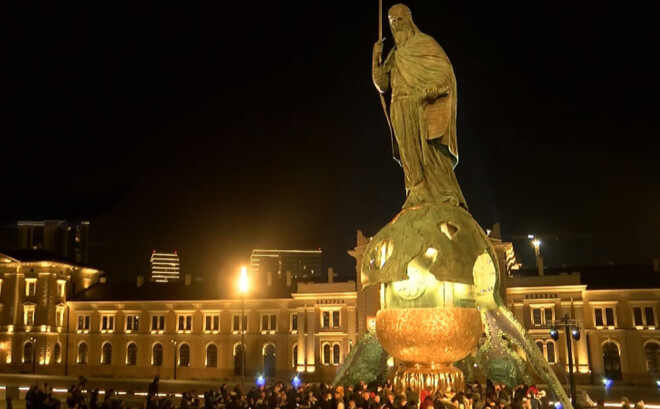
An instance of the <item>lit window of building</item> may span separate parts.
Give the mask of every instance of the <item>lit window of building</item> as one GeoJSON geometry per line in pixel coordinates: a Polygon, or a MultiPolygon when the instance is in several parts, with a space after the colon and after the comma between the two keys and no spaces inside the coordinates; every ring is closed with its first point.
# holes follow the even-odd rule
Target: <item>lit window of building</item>
{"type": "Polygon", "coordinates": [[[595,307],[594,310],[594,322],[596,327],[599,328],[605,327],[612,328],[616,326],[615,313],[615,307],[595,307]]]}
{"type": "Polygon", "coordinates": [[[179,348],[179,366],[190,366],[190,345],[183,343],[179,348]]]}
{"type": "Polygon", "coordinates": [[[31,326],[35,325],[35,315],[36,305],[34,304],[26,304],[23,306],[24,318],[24,325],[27,326],[31,326]]]}
{"type": "Polygon", "coordinates": [[[34,353],[35,355],[35,351],[34,344],[29,341],[24,344],[23,351],[23,360],[22,358],[23,363],[27,363],[28,364],[32,363],[35,358],[34,353]]]}
{"type": "Polygon", "coordinates": [[[78,346],[77,364],[87,364],[88,362],[88,346],[86,342],[81,342],[78,346]]]}
{"type": "Polygon", "coordinates": [[[204,331],[208,333],[212,332],[216,333],[219,331],[220,321],[220,317],[218,313],[207,313],[204,317],[204,331]]]}
{"type": "Polygon", "coordinates": [[[297,313],[293,313],[290,317],[290,327],[291,333],[296,334],[298,331],[298,318],[297,313]]]}
{"type": "Polygon", "coordinates": [[[177,332],[186,332],[188,333],[192,331],[192,315],[190,314],[183,314],[178,316],[177,332]]]}
{"type": "Polygon", "coordinates": [[[644,351],[646,368],[647,372],[656,373],[660,372],[660,344],[656,342],[652,341],[644,344],[644,351]]]}
{"type": "Polygon", "coordinates": [[[556,363],[556,345],[553,340],[549,340],[543,341],[539,340],[535,342],[539,349],[548,362],[548,363],[552,364],[556,363]]]}
{"type": "Polygon", "coordinates": [[[55,364],[57,364],[61,363],[61,346],[59,342],[54,344],[52,355],[51,362],[55,364]]]}
{"type": "Polygon", "coordinates": [[[111,365],[112,361],[112,345],[110,342],[106,342],[102,345],[101,358],[101,364],[104,365],[111,365]]]}
{"type": "Polygon", "coordinates": [[[214,344],[209,344],[206,349],[206,367],[209,367],[213,368],[217,367],[217,363],[218,351],[217,346],[214,344]]]}
{"type": "Polygon", "coordinates": [[[165,315],[163,314],[153,314],[151,317],[151,331],[154,332],[158,331],[159,332],[163,332],[165,329],[165,315]]]}
{"type": "Polygon", "coordinates": [[[126,332],[130,333],[131,332],[135,332],[139,331],[139,315],[135,314],[130,314],[125,316],[125,328],[126,332]]]}
{"type": "Polygon", "coordinates": [[[55,319],[56,317],[55,323],[56,327],[62,327],[64,324],[64,318],[65,308],[67,308],[63,305],[57,305],[56,308],[56,312],[55,319]]]}
{"type": "Polygon", "coordinates": [[[152,348],[152,365],[155,366],[162,366],[163,362],[163,347],[161,343],[155,343],[152,348]]]}
{"type": "Polygon", "coordinates": [[[58,280],[57,283],[57,291],[58,297],[63,298],[65,297],[66,293],[66,281],[64,280],[58,280]]]}
{"type": "Polygon", "coordinates": [[[322,344],[322,350],[321,352],[323,365],[340,365],[341,357],[341,345],[336,342],[334,343],[326,342],[322,344]]]}
{"type": "Polygon", "coordinates": [[[26,285],[26,296],[31,297],[35,296],[36,294],[36,289],[37,279],[35,278],[27,278],[25,279],[26,285]]]}
{"type": "Polygon", "coordinates": [[[115,318],[114,314],[102,314],[101,317],[101,322],[100,329],[102,333],[106,333],[106,332],[110,333],[114,331],[115,327],[115,318]]]}
{"type": "Polygon", "coordinates": [[[292,350],[292,366],[293,368],[297,368],[298,364],[298,345],[297,343],[293,345],[292,350]]]}
{"type": "Polygon", "coordinates": [[[132,342],[130,343],[129,343],[127,347],[126,360],[126,365],[136,366],[137,362],[137,347],[136,343],[132,342]]]}
{"type": "Polygon", "coordinates": [[[641,305],[639,306],[634,306],[632,310],[633,310],[633,325],[639,329],[646,328],[655,329],[656,326],[655,309],[652,305],[641,305]]]}
{"type": "Polygon", "coordinates": [[[340,310],[323,310],[321,317],[321,324],[323,329],[338,328],[340,327],[340,310]]]}
{"type": "Polygon", "coordinates": [[[91,315],[87,314],[79,314],[77,318],[77,328],[78,332],[89,332],[90,328],[91,315]]]}
{"type": "Polygon", "coordinates": [[[266,314],[261,314],[261,332],[264,333],[268,332],[275,333],[277,329],[277,314],[273,313],[268,313],[266,314]]]}
{"type": "Polygon", "coordinates": [[[539,305],[532,305],[530,307],[532,323],[535,326],[540,326],[551,325],[554,320],[555,315],[554,311],[554,307],[551,305],[537,306],[539,305]]]}
{"type": "Polygon", "coordinates": [[[247,333],[248,325],[248,319],[247,315],[243,315],[242,326],[241,323],[241,314],[235,314],[233,315],[232,324],[232,331],[236,333],[242,330],[244,328],[247,333]]]}

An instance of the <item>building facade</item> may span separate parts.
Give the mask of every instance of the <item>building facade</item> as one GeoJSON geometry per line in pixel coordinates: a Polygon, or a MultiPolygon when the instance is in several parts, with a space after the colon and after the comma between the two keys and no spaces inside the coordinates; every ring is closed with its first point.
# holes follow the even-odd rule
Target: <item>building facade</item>
{"type": "Polygon", "coordinates": [[[597,384],[611,381],[637,385],[655,384],[660,378],[660,326],[658,312],[660,297],[660,272],[649,266],[598,266],[579,269],[545,269],[543,276],[538,274],[537,270],[519,271],[508,277],[507,302],[516,317],[526,328],[560,379],[566,379],[568,371],[568,350],[564,330],[558,327],[559,335],[557,342],[550,338],[550,330],[555,322],[566,316],[577,321],[582,336],[577,341],[570,337],[577,382],[585,384],[597,384]]]}
{"type": "MultiPolygon", "coordinates": [[[[0,371],[8,373],[34,373],[97,377],[134,377],[172,379],[175,373],[178,379],[237,379],[244,361],[246,377],[261,375],[284,379],[300,372],[310,381],[330,381],[362,332],[372,326],[379,304],[377,287],[359,293],[357,282],[307,283],[281,287],[258,280],[253,282],[252,289],[242,300],[230,284],[187,279],[168,283],[150,283],[139,279],[132,285],[104,283],[99,270],[66,262],[43,251],[20,251],[0,254],[0,371]]],[[[568,364],[567,338],[560,327],[558,341],[551,339],[550,330],[564,315],[577,321],[581,332],[580,340],[570,338],[578,384],[601,384],[604,380],[634,385],[653,385],[660,377],[660,272],[645,266],[596,266],[575,271],[563,269],[525,270],[509,270],[505,275],[507,304],[526,328],[560,379],[566,380],[568,364]]],[[[367,238],[359,235],[358,245],[351,252],[358,261],[367,238]]]]}
{"type": "Polygon", "coordinates": [[[72,263],[44,251],[32,251],[20,250],[0,254],[0,371],[11,373],[29,373],[45,367],[51,368],[56,373],[61,373],[65,361],[68,329],[68,299],[71,295],[84,290],[99,282],[101,271],[72,263]]]}

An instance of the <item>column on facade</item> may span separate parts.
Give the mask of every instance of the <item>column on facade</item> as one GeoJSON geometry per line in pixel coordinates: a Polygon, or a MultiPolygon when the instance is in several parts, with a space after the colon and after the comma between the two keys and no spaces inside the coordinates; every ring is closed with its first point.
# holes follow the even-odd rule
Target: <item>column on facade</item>
{"type": "Polygon", "coordinates": [[[305,359],[306,357],[305,350],[306,352],[305,335],[307,332],[306,326],[305,313],[306,307],[298,307],[296,311],[297,317],[298,332],[297,333],[297,366],[296,371],[301,372],[305,372],[305,359]]]}
{"type": "Polygon", "coordinates": [[[581,336],[579,341],[575,342],[575,360],[578,372],[583,373],[588,373],[591,369],[589,366],[587,339],[583,309],[583,301],[574,302],[574,307],[575,318],[580,325],[581,336]]]}
{"type": "Polygon", "coordinates": [[[305,350],[306,358],[306,372],[315,372],[315,343],[316,321],[315,306],[305,307],[305,313],[306,317],[305,322],[305,330],[306,346],[305,350]]]}

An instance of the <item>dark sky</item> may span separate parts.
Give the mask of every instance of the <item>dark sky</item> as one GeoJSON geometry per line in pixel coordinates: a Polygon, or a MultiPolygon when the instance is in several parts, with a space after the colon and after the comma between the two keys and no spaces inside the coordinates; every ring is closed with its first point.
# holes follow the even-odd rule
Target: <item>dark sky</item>
{"type": "MultiPolygon", "coordinates": [[[[402,171],[391,158],[388,131],[370,75],[371,49],[377,37],[377,1],[345,2],[212,2],[206,6],[191,2],[152,5],[94,2],[72,6],[56,4],[4,11],[0,92],[3,102],[0,129],[2,147],[0,209],[2,247],[14,246],[16,219],[84,218],[92,221],[92,262],[117,280],[147,273],[151,249],[179,250],[184,274],[233,274],[238,265],[246,262],[251,248],[324,248],[325,262],[347,277],[355,271],[346,250],[354,246],[356,229],[372,235],[399,211],[404,199],[402,171]]],[[[451,58],[458,80],[458,134],[460,162],[456,173],[473,215],[485,229],[499,220],[505,239],[513,239],[521,259],[530,265],[532,250],[524,234],[542,235],[546,264],[648,263],[660,254],[659,87],[658,41],[656,15],[644,10],[626,11],[626,4],[534,2],[534,6],[499,2],[486,6],[460,1],[409,1],[417,27],[436,38],[451,58]]]]}

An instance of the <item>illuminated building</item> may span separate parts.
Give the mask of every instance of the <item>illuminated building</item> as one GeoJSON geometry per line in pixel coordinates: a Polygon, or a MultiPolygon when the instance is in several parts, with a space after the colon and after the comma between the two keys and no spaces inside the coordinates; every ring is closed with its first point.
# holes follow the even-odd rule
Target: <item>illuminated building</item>
{"type": "Polygon", "coordinates": [[[261,279],[269,286],[293,286],[299,282],[332,282],[333,278],[332,269],[327,277],[323,274],[322,255],[322,250],[278,250],[254,249],[251,254],[250,259],[250,274],[261,279]]]}
{"type": "Polygon", "coordinates": [[[10,373],[27,373],[31,372],[60,374],[64,372],[67,341],[66,331],[67,323],[68,298],[102,280],[99,270],[74,263],[57,255],[41,250],[17,250],[0,253],[0,346],[0,371],[10,373]]]}
{"type": "Polygon", "coordinates": [[[78,263],[88,263],[89,221],[71,222],[64,220],[46,220],[42,221],[17,221],[18,235],[18,248],[29,250],[44,250],[64,257],[78,263]]]}
{"type": "Polygon", "coordinates": [[[162,283],[178,280],[180,272],[179,269],[179,257],[176,251],[173,253],[168,253],[156,252],[155,249],[152,253],[150,260],[151,268],[151,281],[162,283]]]}
{"type": "MultiPolygon", "coordinates": [[[[175,282],[153,283],[138,279],[136,283],[104,283],[98,270],[64,261],[60,257],[41,251],[17,251],[0,254],[0,371],[7,373],[31,373],[33,355],[36,360],[35,371],[42,374],[65,374],[92,377],[130,377],[172,379],[175,361],[178,379],[236,379],[240,369],[241,309],[240,295],[232,283],[194,280],[188,275],[175,282]],[[36,346],[29,338],[37,338],[36,346]]],[[[655,385],[660,366],[660,266],[598,266],[573,269],[545,269],[542,277],[536,269],[520,269],[513,258],[511,245],[493,237],[496,252],[507,255],[509,269],[503,271],[508,305],[544,354],[561,381],[566,379],[567,356],[566,341],[561,329],[557,342],[550,337],[551,323],[567,314],[578,321],[583,335],[578,341],[572,340],[578,384],[602,384],[604,380],[639,385],[655,385]]],[[[245,297],[245,325],[246,376],[256,378],[259,373],[285,380],[300,372],[305,381],[329,381],[379,308],[378,292],[357,292],[356,282],[304,283],[288,286],[268,286],[257,277],[245,297]]],[[[367,238],[358,233],[358,244],[350,253],[359,259],[367,238]]]]}

